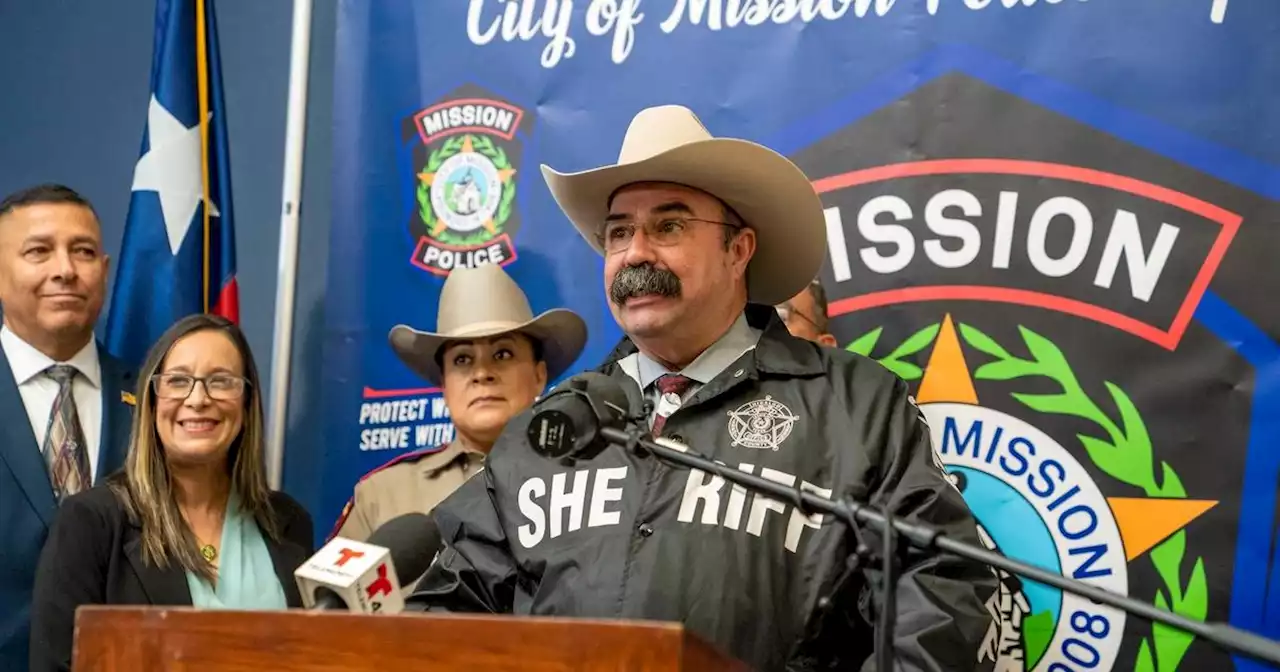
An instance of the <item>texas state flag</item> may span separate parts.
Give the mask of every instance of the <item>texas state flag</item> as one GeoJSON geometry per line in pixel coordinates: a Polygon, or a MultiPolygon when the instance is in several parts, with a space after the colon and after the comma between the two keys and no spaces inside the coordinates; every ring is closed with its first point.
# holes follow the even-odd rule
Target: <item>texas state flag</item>
{"type": "Polygon", "coordinates": [[[212,0],[157,0],[150,97],[141,153],[134,171],[131,198],[106,328],[107,351],[134,366],[140,365],[149,347],[177,320],[192,313],[210,312],[238,321],[238,300],[226,118],[212,0]]]}

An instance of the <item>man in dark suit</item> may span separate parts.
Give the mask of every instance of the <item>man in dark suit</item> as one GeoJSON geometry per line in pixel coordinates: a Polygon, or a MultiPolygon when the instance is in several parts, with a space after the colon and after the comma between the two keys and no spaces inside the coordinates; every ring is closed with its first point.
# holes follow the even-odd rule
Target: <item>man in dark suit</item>
{"type": "Polygon", "coordinates": [[[0,333],[0,670],[25,670],[28,666],[29,615],[36,564],[60,499],[86,489],[122,465],[127,451],[134,388],[131,371],[100,348],[94,338],[94,326],[104,301],[108,259],[103,252],[99,222],[91,205],[75,191],[59,185],[41,185],[13,194],[0,203],[0,309],[4,314],[0,333]]]}

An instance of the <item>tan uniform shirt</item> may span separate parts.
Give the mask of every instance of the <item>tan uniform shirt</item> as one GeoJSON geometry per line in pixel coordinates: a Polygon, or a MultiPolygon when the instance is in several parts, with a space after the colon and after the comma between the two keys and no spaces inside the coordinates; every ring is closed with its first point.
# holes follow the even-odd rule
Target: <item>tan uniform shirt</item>
{"type": "Polygon", "coordinates": [[[356,485],[353,498],[348,502],[336,524],[334,533],[330,535],[365,542],[379,526],[396,517],[409,512],[429,513],[435,506],[482,468],[485,454],[465,449],[460,441],[456,441],[441,450],[431,449],[406,453],[365,475],[356,485]]]}

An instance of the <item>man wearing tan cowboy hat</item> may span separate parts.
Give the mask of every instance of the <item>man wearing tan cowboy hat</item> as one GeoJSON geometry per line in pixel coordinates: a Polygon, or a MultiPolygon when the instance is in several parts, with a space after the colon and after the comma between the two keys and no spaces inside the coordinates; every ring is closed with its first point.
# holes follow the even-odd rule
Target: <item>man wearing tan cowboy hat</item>
{"type": "MultiPolygon", "coordinates": [[[[630,124],[617,164],[570,175],[542,168],[552,194],[580,234],[604,257],[604,289],[613,315],[627,336],[599,370],[629,389],[634,413],[648,410],[652,431],[760,477],[830,496],[864,499],[902,519],[939,527],[950,537],[978,544],[976,524],[960,493],[949,484],[931,445],[930,433],[904,382],[874,361],[792,336],[773,307],[802,291],[819,270],[825,251],[823,207],[805,175],[786,158],[753,142],[712,137],[690,110],[676,105],[644,109],[630,124]]],[[[676,468],[615,446],[574,467],[536,457],[526,441],[530,412],[509,422],[480,476],[466,483],[433,513],[448,545],[409,601],[416,608],[678,621],[757,670],[870,669],[879,601],[877,564],[847,573],[846,562],[860,539],[879,549],[877,529],[856,529],[744,490],[700,471],[676,468]]],[[[910,551],[901,563],[894,613],[896,670],[989,670],[978,649],[993,622],[985,603],[996,587],[990,568],[956,558],[910,551]]]]}
{"type": "Polygon", "coordinates": [[[401,324],[390,330],[391,347],[408,366],[432,384],[441,387],[458,438],[448,445],[404,454],[364,476],[356,485],[354,494],[334,528],[334,535],[363,542],[384,522],[408,512],[428,512],[481,468],[482,461],[509,420],[532,404],[550,379],[558,377],[577,359],[586,341],[586,325],[578,315],[566,309],[553,309],[534,317],[524,292],[498,265],[483,265],[476,268],[454,270],[444,284],[440,297],[436,332],[423,332],[401,324]]]}

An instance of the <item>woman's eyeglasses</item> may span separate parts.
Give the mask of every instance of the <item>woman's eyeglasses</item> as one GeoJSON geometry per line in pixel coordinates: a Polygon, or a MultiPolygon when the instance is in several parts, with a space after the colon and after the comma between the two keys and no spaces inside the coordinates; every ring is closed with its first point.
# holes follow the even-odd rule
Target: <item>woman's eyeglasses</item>
{"type": "Polygon", "coordinates": [[[220,373],[202,377],[198,377],[187,374],[160,374],[153,376],[152,383],[155,394],[160,398],[176,400],[186,400],[193,391],[197,383],[203,383],[207,397],[217,400],[232,400],[240,398],[249,383],[244,377],[220,373]]]}

